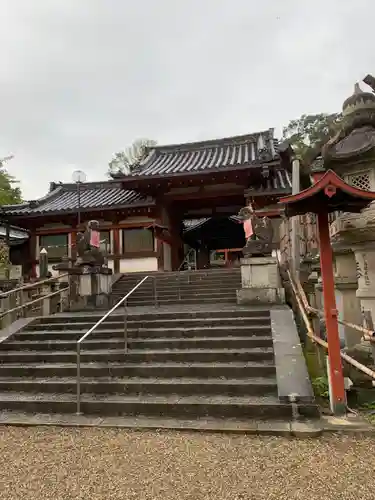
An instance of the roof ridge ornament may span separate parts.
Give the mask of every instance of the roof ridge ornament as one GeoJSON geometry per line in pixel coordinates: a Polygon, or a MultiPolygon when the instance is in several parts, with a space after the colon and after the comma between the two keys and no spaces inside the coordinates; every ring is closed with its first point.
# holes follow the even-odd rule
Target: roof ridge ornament
{"type": "Polygon", "coordinates": [[[354,91],[353,95],[364,93],[363,92],[361,88],[359,83],[357,81],[354,86],[354,91]]]}

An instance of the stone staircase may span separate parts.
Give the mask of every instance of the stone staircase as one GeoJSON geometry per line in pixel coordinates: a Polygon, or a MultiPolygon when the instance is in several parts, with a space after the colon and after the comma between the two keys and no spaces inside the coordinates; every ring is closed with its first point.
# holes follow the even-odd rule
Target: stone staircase
{"type": "MultiPolygon", "coordinates": [[[[124,355],[123,315],[111,315],[82,346],[81,363],[82,412],[88,415],[135,417],[189,419],[234,419],[238,422],[252,420],[291,419],[292,409],[290,405],[279,401],[278,397],[269,311],[265,309],[243,309],[234,307],[222,310],[215,308],[193,312],[173,310],[130,314],[128,319],[129,351],[124,355]]],[[[78,315],[60,315],[36,319],[26,328],[0,344],[0,410],[28,413],[59,414],[74,414],[76,410],[76,342],[101,316],[78,315]]],[[[303,404],[299,409],[300,414],[309,417],[318,415],[316,406],[303,404]]]]}
{"type": "Polygon", "coordinates": [[[214,303],[219,304],[236,303],[236,292],[241,286],[240,268],[231,269],[212,269],[196,271],[167,272],[159,273],[132,273],[123,275],[114,285],[112,293],[113,299],[118,300],[128,292],[142,279],[147,275],[151,278],[147,280],[131,296],[128,301],[128,305],[133,306],[155,305],[155,289],[158,305],[167,305],[180,303],[189,304],[214,303]]]}
{"type": "MultiPolygon", "coordinates": [[[[198,423],[208,429],[215,429],[248,430],[251,422],[288,422],[298,414],[300,418],[314,418],[320,414],[314,400],[302,401],[293,407],[280,393],[274,346],[274,337],[270,309],[265,307],[242,307],[235,303],[236,292],[240,279],[238,269],[182,273],[179,297],[169,295],[177,280],[176,273],[164,273],[158,277],[158,307],[154,307],[153,288],[143,290],[129,301],[127,311],[128,351],[124,350],[124,308],[119,308],[102,323],[81,345],[81,412],[86,416],[121,419],[121,425],[147,427],[194,428],[198,423]]],[[[83,312],[79,313],[61,313],[48,317],[31,318],[26,326],[16,331],[0,344],[0,420],[8,422],[10,417],[21,423],[35,415],[44,415],[44,424],[59,415],[69,419],[76,418],[76,342],[102,317],[102,313],[83,312]]],[[[117,282],[115,298],[120,298],[138,282],[144,275],[125,276],[117,282]]],[[[291,373],[286,359],[286,381],[291,373]]]]}

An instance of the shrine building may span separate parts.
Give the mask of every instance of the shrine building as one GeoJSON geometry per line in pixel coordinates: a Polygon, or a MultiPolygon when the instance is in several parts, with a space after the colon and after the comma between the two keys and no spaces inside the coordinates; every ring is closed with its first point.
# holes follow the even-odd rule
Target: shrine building
{"type": "Polygon", "coordinates": [[[232,253],[240,254],[245,242],[242,225],[237,217],[238,211],[251,201],[256,209],[273,219],[275,244],[279,241],[280,209],[277,204],[279,198],[291,194],[292,152],[288,145],[280,144],[274,136],[274,129],[266,131],[215,140],[153,147],[148,149],[142,161],[129,174],[115,173],[110,180],[99,182],[71,183],[51,182],[49,192],[40,199],[17,205],[2,207],[1,217],[6,223],[25,229],[29,237],[11,253],[12,265],[21,266],[23,276],[38,276],[39,250],[47,248],[50,266],[64,258],[75,259],[76,232],[82,231],[89,220],[94,219],[100,222],[102,246],[108,257],[108,264],[115,273],[167,271],[180,269],[189,250],[194,249],[196,268],[209,267],[212,251],[222,252],[226,262],[232,253]]]}

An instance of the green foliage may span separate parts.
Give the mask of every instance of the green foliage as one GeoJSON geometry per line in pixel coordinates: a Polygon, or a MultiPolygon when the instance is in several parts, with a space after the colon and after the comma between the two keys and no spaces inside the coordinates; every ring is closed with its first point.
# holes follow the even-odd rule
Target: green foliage
{"type": "Polygon", "coordinates": [[[138,139],[133,142],[131,146],[122,151],[115,153],[112,159],[109,163],[108,174],[118,173],[122,173],[126,174],[130,172],[139,166],[139,164],[145,156],[147,149],[156,145],[156,141],[148,139],[138,139]]]}
{"type": "Polygon", "coordinates": [[[320,114],[310,115],[303,115],[298,119],[292,120],[283,130],[283,138],[289,140],[297,156],[303,160],[306,158],[311,150],[318,145],[324,144],[329,138],[337,132],[339,124],[341,120],[341,114],[335,113],[331,114],[321,113],[320,114]]]}
{"type": "Polygon", "coordinates": [[[329,398],[329,391],[328,378],[325,376],[320,376],[322,377],[317,377],[312,379],[312,384],[314,391],[315,395],[318,397],[326,399],[329,398]]]}
{"type": "Polygon", "coordinates": [[[8,268],[9,264],[10,264],[9,255],[9,248],[4,241],[0,241],[0,269],[2,270],[8,268]]]}
{"type": "Polygon", "coordinates": [[[17,185],[18,181],[5,169],[5,164],[7,160],[11,159],[11,157],[8,158],[0,159],[0,206],[10,204],[17,204],[22,202],[21,191],[17,185]]]}

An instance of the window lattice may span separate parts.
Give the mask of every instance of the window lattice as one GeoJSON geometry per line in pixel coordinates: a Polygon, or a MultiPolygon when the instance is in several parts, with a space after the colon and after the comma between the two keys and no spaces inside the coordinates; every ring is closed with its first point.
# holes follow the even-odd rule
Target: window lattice
{"type": "Polygon", "coordinates": [[[365,172],[361,173],[355,174],[348,176],[348,183],[354,187],[364,190],[366,190],[370,191],[371,189],[371,183],[370,176],[369,172],[365,172]]]}

